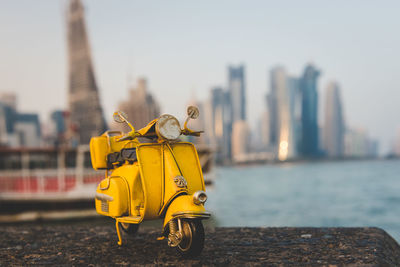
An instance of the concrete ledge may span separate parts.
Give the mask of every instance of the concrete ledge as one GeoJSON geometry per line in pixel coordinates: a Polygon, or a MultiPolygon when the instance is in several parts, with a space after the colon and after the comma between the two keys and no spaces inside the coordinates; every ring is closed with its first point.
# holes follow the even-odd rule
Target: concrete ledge
{"type": "Polygon", "coordinates": [[[173,249],[168,248],[166,241],[156,241],[160,230],[152,228],[140,229],[139,234],[122,247],[117,246],[117,239],[113,225],[101,226],[92,226],[86,225],[52,225],[40,226],[36,225],[0,226],[0,266],[41,264],[62,265],[108,266],[113,265],[141,265],[145,264],[156,265],[265,265],[272,266],[281,265],[285,266],[314,265],[394,266],[400,263],[400,248],[397,242],[383,230],[378,228],[210,228],[206,229],[206,237],[205,248],[200,258],[189,260],[182,260],[173,249]]]}

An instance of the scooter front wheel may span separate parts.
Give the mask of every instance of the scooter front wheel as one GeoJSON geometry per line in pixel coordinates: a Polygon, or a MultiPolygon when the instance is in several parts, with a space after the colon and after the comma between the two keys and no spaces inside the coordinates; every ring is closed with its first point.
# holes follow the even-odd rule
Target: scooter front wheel
{"type": "Polygon", "coordinates": [[[182,219],[181,223],[182,229],[182,240],[176,248],[181,255],[186,258],[198,256],[202,252],[204,245],[204,241],[205,237],[203,225],[201,220],[188,220],[182,219]]]}

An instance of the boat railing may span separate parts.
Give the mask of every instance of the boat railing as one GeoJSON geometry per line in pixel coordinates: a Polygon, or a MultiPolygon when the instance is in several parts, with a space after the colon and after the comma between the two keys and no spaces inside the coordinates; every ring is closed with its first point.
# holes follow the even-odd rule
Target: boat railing
{"type": "MultiPolygon", "coordinates": [[[[3,163],[3,167],[0,171],[0,199],[9,198],[23,198],[28,195],[65,194],[70,194],[76,191],[87,186],[93,187],[104,178],[104,172],[95,171],[91,168],[89,150],[88,146],[81,146],[75,149],[4,149],[0,150],[0,157],[4,159],[3,163]],[[4,166],[10,166],[14,168],[8,169],[4,168],[4,166]]],[[[82,197],[86,196],[83,191],[82,197]]]]}
{"type": "MultiPolygon", "coordinates": [[[[20,149],[0,148],[0,199],[23,199],[28,197],[52,195],[57,196],[73,195],[85,198],[94,194],[93,188],[104,178],[105,172],[92,170],[90,158],[89,146],[85,145],[72,149],[58,149],[54,148],[50,149],[20,149]],[[85,193],[85,188],[88,189],[85,193]]],[[[212,154],[208,148],[198,148],[200,160],[204,174],[208,173],[212,166],[212,154]]]]}
{"type": "Polygon", "coordinates": [[[0,171],[0,198],[4,197],[7,194],[40,194],[69,192],[86,185],[92,184],[96,184],[104,178],[104,173],[94,171],[90,169],[84,169],[78,176],[76,168],[68,168],[70,169],[46,170],[36,169],[28,172],[12,171],[0,171]]]}

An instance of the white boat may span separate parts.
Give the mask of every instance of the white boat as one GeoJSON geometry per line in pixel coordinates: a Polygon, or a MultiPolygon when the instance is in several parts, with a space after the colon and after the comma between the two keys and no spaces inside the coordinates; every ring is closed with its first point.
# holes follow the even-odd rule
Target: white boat
{"type": "MultiPolygon", "coordinates": [[[[89,146],[84,145],[73,149],[41,148],[33,149],[23,148],[19,149],[11,148],[0,148],[0,222],[6,222],[41,219],[78,217],[91,215],[95,215],[94,203],[95,190],[98,184],[105,176],[105,171],[93,171],[91,164],[89,146]]],[[[212,152],[206,147],[199,147],[198,151],[200,160],[207,185],[211,182],[206,177],[212,166],[212,152]]]]}

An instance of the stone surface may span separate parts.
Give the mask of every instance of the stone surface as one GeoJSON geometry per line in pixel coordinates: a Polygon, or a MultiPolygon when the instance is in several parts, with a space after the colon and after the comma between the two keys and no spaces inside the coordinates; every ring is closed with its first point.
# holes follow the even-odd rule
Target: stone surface
{"type": "Polygon", "coordinates": [[[314,265],[321,266],[340,266],[344,265],[359,266],[394,266],[400,264],[400,248],[396,241],[384,231],[378,228],[206,228],[206,236],[205,247],[200,257],[189,260],[184,260],[180,258],[175,250],[168,247],[166,240],[160,241],[155,240],[159,235],[159,228],[140,229],[138,234],[128,240],[125,246],[118,247],[114,224],[104,225],[76,225],[72,224],[0,226],[0,266],[21,265],[73,265],[96,266],[125,265],[179,265],[183,266],[200,265],[243,265],[294,266],[314,265]]]}

